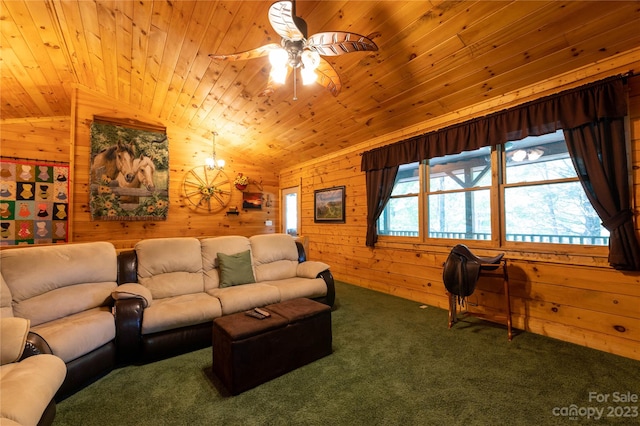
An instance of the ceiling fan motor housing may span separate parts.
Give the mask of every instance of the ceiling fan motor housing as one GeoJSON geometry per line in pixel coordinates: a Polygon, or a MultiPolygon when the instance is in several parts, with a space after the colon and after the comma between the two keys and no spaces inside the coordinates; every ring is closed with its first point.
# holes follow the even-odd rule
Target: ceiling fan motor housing
{"type": "Polygon", "coordinates": [[[283,47],[287,52],[289,56],[288,63],[293,69],[298,68],[302,65],[301,56],[305,46],[305,40],[289,40],[283,39],[283,47]]]}

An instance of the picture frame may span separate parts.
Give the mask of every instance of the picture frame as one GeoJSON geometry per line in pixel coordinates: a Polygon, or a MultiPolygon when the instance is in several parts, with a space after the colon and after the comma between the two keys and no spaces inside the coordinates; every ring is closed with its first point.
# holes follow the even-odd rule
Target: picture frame
{"type": "Polygon", "coordinates": [[[243,200],[242,209],[261,209],[263,200],[263,194],[259,192],[243,192],[243,200]]]}
{"type": "Polygon", "coordinates": [[[345,201],[346,195],[345,186],[337,186],[329,188],[317,190],[314,191],[314,222],[319,223],[345,223],[345,201]]]}

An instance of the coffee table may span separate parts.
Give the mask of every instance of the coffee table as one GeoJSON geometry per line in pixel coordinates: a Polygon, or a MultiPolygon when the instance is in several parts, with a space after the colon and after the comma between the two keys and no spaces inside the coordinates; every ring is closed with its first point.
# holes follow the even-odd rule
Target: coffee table
{"type": "Polygon", "coordinates": [[[216,318],[213,324],[213,371],[232,395],[236,395],[332,353],[331,307],[304,297],[262,307],[272,315],[264,319],[258,319],[247,315],[243,312],[216,318]]]}

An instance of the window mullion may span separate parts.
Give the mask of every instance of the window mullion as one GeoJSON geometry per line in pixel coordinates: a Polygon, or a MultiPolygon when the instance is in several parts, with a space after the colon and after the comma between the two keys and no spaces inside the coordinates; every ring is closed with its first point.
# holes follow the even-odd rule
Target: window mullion
{"type": "Polygon", "coordinates": [[[428,210],[427,199],[428,201],[427,193],[429,189],[428,179],[426,179],[428,166],[426,161],[422,161],[419,166],[419,174],[420,190],[418,195],[419,229],[420,242],[426,242],[428,235],[428,223],[427,225],[428,217],[428,210]]]}
{"type": "Polygon", "coordinates": [[[502,184],[504,173],[503,167],[507,164],[504,160],[502,145],[492,147],[491,153],[491,211],[499,214],[491,214],[491,240],[494,245],[498,246],[502,246],[502,241],[504,241],[505,229],[504,223],[505,213],[503,201],[504,197],[502,184]]]}

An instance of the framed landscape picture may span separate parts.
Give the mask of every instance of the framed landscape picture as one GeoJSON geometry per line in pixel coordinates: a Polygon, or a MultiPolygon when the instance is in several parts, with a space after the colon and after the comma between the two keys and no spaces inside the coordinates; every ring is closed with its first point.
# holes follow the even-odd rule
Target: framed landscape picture
{"type": "Polygon", "coordinates": [[[243,209],[262,209],[262,199],[263,193],[259,193],[243,192],[243,209]]]}
{"type": "Polygon", "coordinates": [[[341,186],[324,189],[314,191],[314,221],[318,223],[345,223],[345,186],[341,186]]]}

